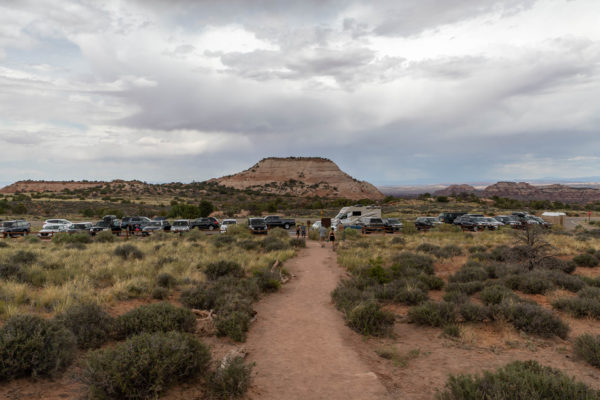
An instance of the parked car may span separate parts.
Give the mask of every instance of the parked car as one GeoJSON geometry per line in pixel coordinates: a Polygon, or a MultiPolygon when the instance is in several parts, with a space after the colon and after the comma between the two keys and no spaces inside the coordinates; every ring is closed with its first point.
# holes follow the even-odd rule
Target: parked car
{"type": "Polygon", "coordinates": [[[145,225],[142,229],[142,236],[146,236],[150,235],[150,233],[158,231],[170,231],[171,227],[170,223],[166,220],[154,220],[145,225]]]}
{"type": "Polygon", "coordinates": [[[97,233],[102,231],[106,231],[110,230],[114,234],[118,234],[122,231],[121,222],[117,219],[113,219],[108,221],[104,220],[96,222],[90,229],[90,232],[93,237],[97,233]]]}
{"type": "Polygon", "coordinates": [[[182,219],[178,220],[175,220],[172,225],[170,230],[172,231],[170,232],[186,232],[190,230],[190,221],[186,219],[182,219]]]}
{"type": "Polygon", "coordinates": [[[456,218],[466,214],[465,212],[442,212],[438,217],[441,223],[452,224],[456,218]]]}
{"type": "Polygon", "coordinates": [[[415,227],[419,230],[428,230],[437,226],[441,224],[441,223],[437,217],[418,217],[415,221],[415,227]]]}
{"type": "Polygon", "coordinates": [[[190,229],[196,228],[202,230],[208,230],[213,231],[211,230],[219,229],[220,225],[217,219],[213,217],[207,217],[205,218],[198,218],[194,220],[191,221],[190,225],[190,229]]]}
{"type": "Polygon", "coordinates": [[[552,224],[546,221],[539,217],[530,214],[526,212],[515,212],[511,214],[516,217],[520,221],[521,225],[520,227],[523,228],[527,227],[529,225],[539,225],[544,228],[551,229],[552,224]]]}
{"type": "Polygon", "coordinates": [[[482,225],[489,230],[495,230],[504,225],[502,222],[495,219],[491,217],[477,217],[477,221],[482,225]]]}
{"type": "Polygon", "coordinates": [[[452,224],[460,226],[464,230],[470,230],[475,231],[482,230],[486,228],[486,226],[483,220],[479,219],[485,217],[481,214],[464,214],[464,215],[457,217],[452,224]]]}
{"type": "Polygon", "coordinates": [[[515,216],[510,215],[500,215],[493,218],[500,222],[501,222],[505,225],[513,227],[513,228],[518,227],[522,224],[521,223],[515,216]]]}
{"type": "Polygon", "coordinates": [[[152,221],[150,218],[143,216],[133,216],[129,217],[123,217],[121,224],[122,229],[126,229],[130,231],[141,230],[147,224],[152,221]]]}
{"type": "Polygon", "coordinates": [[[29,222],[22,220],[14,220],[6,221],[2,222],[2,226],[0,228],[0,234],[5,234],[11,237],[27,235],[30,231],[31,227],[29,222]]]}
{"type": "Polygon", "coordinates": [[[43,228],[39,231],[38,236],[41,237],[50,237],[57,233],[67,232],[65,231],[68,229],[68,225],[60,224],[44,224],[43,228]]]}
{"type": "Polygon", "coordinates": [[[296,225],[294,219],[284,219],[279,216],[275,216],[271,215],[272,216],[266,216],[264,219],[266,224],[269,229],[277,227],[280,227],[287,230],[291,227],[296,225]]]}
{"type": "Polygon", "coordinates": [[[73,223],[67,227],[66,232],[71,234],[78,233],[91,233],[90,230],[92,227],[94,225],[90,222],[79,222],[77,223],[73,223]]]}
{"type": "Polygon", "coordinates": [[[386,232],[390,233],[401,232],[403,228],[403,224],[399,219],[395,218],[388,218],[383,220],[386,232]]]}
{"type": "Polygon", "coordinates": [[[376,231],[383,231],[385,228],[385,226],[382,218],[372,217],[361,217],[356,223],[360,226],[363,233],[370,233],[376,231]]]}
{"type": "Polygon", "coordinates": [[[44,229],[47,225],[68,225],[72,224],[72,222],[66,219],[48,219],[46,220],[45,220],[42,228],[44,229]]]}
{"type": "Polygon", "coordinates": [[[230,225],[235,225],[237,224],[237,220],[235,219],[224,219],[221,224],[220,228],[220,232],[223,233],[225,233],[230,225]]]}
{"type": "Polygon", "coordinates": [[[311,225],[311,229],[315,230],[319,230],[321,226],[321,222],[320,220],[315,222],[311,225]]]}
{"type": "Polygon", "coordinates": [[[268,230],[267,226],[263,218],[249,218],[248,221],[248,226],[252,234],[267,234],[268,230]]]}

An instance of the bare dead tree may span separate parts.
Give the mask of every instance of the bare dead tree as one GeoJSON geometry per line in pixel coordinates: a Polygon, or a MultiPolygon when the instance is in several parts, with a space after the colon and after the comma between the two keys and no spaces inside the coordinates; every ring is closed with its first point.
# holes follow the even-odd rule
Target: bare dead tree
{"type": "Polygon", "coordinates": [[[536,265],[539,265],[541,261],[550,256],[550,252],[553,248],[545,239],[547,233],[545,229],[537,225],[527,225],[525,229],[515,231],[515,244],[523,250],[528,268],[530,270],[534,269],[536,265]]]}

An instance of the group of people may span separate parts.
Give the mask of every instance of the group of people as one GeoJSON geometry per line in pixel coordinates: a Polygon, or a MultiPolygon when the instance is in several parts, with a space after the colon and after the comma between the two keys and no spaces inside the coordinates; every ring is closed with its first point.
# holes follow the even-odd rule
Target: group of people
{"type": "MultiPolygon", "coordinates": [[[[324,248],[326,240],[332,244],[332,247],[335,251],[336,233],[333,227],[327,228],[321,225],[319,229],[319,233],[321,245],[324,248]]],[[[306,238],[307,232],[307,225],[301,223],[296,226],[296,238],[306,238]]],[[[341,224],[339,224],[339,232],[342,236],[342,241],[345,237],[344,226],[341,224]]],[[[308,224],[311,222],[309,220],[308,224]]]]}
{"type": "Polygon", "coordinates": [[[307,228],[302,222],[301,224],[297,225],[296,228],[296,234],[297,238],[303,237],[301,238],[306,238],[307,228]]]}

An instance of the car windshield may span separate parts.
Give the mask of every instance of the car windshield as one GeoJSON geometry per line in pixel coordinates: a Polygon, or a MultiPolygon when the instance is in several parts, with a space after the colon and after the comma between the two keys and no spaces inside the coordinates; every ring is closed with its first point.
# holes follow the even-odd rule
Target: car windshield
{"type": "Polygon", "coordinates": [[[435,217],[426,217],[425,220],[432,222],[438,221],[437,220],[437,218],[435,217]]]}
{"type": "Polygon", "coordinates": [[[263,219],[250,219],[250,225],[264,225],[265,223],[263,219]]]}
{"type": "Polygon", "coordinates": [[[157,221],[152,221],[154,222],[151,222],[147,225],[150,226],[161,226],[161,223],[157,221]]]}
{"type": "Polygon", "coordinates": [[[188,224],[188,222],[186,221],[175,221],[174,224],[174,226],[187,226],[188,224]]]}
{"type": "Polygon", "coordinates": [[[399,220],[395,218],[389,218],[388,221],[388,223],[394,224],[398,224],[399,222],[399,220]]]}
{"type": "Polygon", "coordinates": [[[7,227],[13,227],[14,225],[14,223],[12,222],[4,222],[3,225],[3,227],[9,228],[7,227]]]}
{"type": "Polygon", "coordinates": [[[76,229],[85,229],[87,227],[86,224],[75,224],[72,226],[76,229]]]}
{"type": "Polygon", "coordinates": [[[58,225],[49,225],[44,228],[44,229],[49,230],[56,230],[60,229],[60,226],[58,225]]]}

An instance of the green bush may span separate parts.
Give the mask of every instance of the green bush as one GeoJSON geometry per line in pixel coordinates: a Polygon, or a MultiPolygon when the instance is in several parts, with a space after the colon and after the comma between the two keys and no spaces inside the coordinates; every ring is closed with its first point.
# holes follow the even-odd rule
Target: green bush
{"type": "Polygon", "coordinates": [[[194,332],[196,325],[196,318],[193,312],[185,308],[177,307],[165,302],[143,305],[116,318],[115,325],[115,334],[117,338],[122,338],[141,333],[167,332],[171,331],[188,332],[194,332]]]}
{"type": "Polygon", "coordinates": [[[94,241],[101,243],[111,243],[115,241],[116,239],[114,234],[110,231],[106,230],[107,231],[101,231],[97,233],[94,237],[94,241]]]}
{"type": "Polygon", "coordinates": [[[483,289],[479,295],[482,302],[486,305],[495,304],[499,304],[506,300],[518,300],[518,297],[509,289],[503,286],[499,285],[491,285],[483,289]]]}
{"type": "Polygon", "coordinates": [[[7,248],[9,247],[8,243],[4,242],[5,241],[0,241],[0,248],[7,248]]]}
{"type": "Polygon", "coordinates": [[[434,255],[436,255],[440,250],[440,246],[435,245],[430,243],[423,243],[418,246],[417,245],[416,251],[428,253],[434,255]]]}
{"type": "Polygon", "coordinates": [[[88,303],[71,306],[63,313],[57,315],[56,320],[60,323],[68,328],[75,336],[77,340],[77,346],[81,349],[97,348],[104,344],[109,338],[113,328],[114,320],[110,315],[97,304],[88,303]]]}
{"type": "Polygon", "coordinates": [[[577,294],[580,298],[584,298],[600,300],[600,288],[596,287],[586,287],[577,292],[577,294]]]}
{"type": "Polygon", "coordinates": [[[273,251],[285,250],[289,247],[287,243],[280,239],[279,239],[276,234],[275,236],[268,236],[263,239],[261,243],[262,247],[268,252],[273,251]]]}
{"type": "Polygon", "coordinates": [[[553,282],[555,286],[574,292],[576,292],[584,288],[586,284],[580,276],[576,276],[565,273],[559,270],[551,270],[548,275],[549,279],[553,282]]]}
{"type": "Polygon", "coordinates": [[[177,281],[175,277],[169,273],[163,272],[158,275],[156,279],[156,283],[159,287],[168,288],[174,287],[176,285],[177,281]]]}
{"type": "Polygon", "coordinates": [[[366,301],[355,306],[349,313],[347,319],[347,323],[350,328],[363,335],[368,336],[385,336],[390,333],[394,322],[394,315],[387,311],[382,310],[376,301],[366,301]]]}
{"type": "Polygon", "coordinates": [[[519,275],[516,275],[508,279],[512,279],[516,280],[516,285],[511,285],[507,284],[507,286],[517,289],[528,294],[542,294],[554,288],[554,284],[547,274],[541,271],[532,271],[527,273],[519,275]]]}
{"type": "Polygon", "coordinates": [[[455,323],[451,323],[446,325],[443,327],[443,333],[447,336],[456,338],[460,337],[460,333],[461,333],[459,325],[455,323]]]}
{"type": "Polygon", "coordinates": [[[169,294],[169,289],[165,287],[157,286],[152,289],[151,296],[154,299],[160,300],[164,300],[168,298],[169,294]]]}
{"type": "Polygon", "coordinates": [[[593,255],[588,253],[584,253],[579,255],[578,255],[573,258],[573,262],[579,267],[594,267],[598,266],[599,262],[600,262],[598,258],[597,258],[593,255]]]}
{"type": "Polygon", "coordinates": [[[254,240],[250,239],[244,239],[246,240],[241,240],[237,242],[238,247],[239,246],[245,250],[253,250],[257,249],[260,245],[260,243],[254,240]]]}
{"type": "Polygon", "coordinates": [[[237,262],[224,260],[219,261],[210,263],[206,266],[205,271],[206,277],[211,280],[215,280],[221,277],[228,275],[235,277],[243,277],[245,273],[244,269],[237,262]]]}
{"type": "Polygon", "coordinates": [[[411,308],[408,313],[408,318],[410,322],[420,325],[426,325],[436,327],[444,326],[451,323],[455,323],[457,318],[456,307],[454,304],[443,302],[438,303],[430,301],[411,308]]]}
{"type": "Polygon", "coordinates": [[[66,233],[58,233],[53,236],[51,240],[54,243],[59,244],[80,243],[84,244],[93,242],[91,236],[89,233],[76,233],[72,234],[66,233]]]}
{"type": "Polygon", "coordinates": [[[253,364],[245,364],[242,357],[235,357],[224,365],[214,370],[209,376],[207,381],[210,393],[215,399],[230,399],[243,397],[250,385],[251,375],[253,364]]]}
{"type": "Polygon", "coordinates": [[[565,261],[555,257],[547,257],[542,259],[539,263],[538,267],[544,269],[554,270],[558,270],[566,273],[570,273],[574,271],[576,267],[575,262],[569,261],[565,261]]]}
{"type": "Polygon", "coordinates": [[[600,319],[600,303],[599,299],[575,297],[573,298],[561,298],[552,302],[553,307],[558,310],[564,311],[577,318],[591,317],[592,318],[600,319]]]}
{"type": "Polygon", "coordinates": [[[62,371],[72,363],[76,354],[76,338],[69,330],[57,322],[32,315],[18,315],[9,319],[0,329],[0,380],[9,380],[17,378],[30,376],[34,377],[52,375],[62,371]]]}
{"type": "Polygon", "coordinates": [[[275,292],[280,289],[281,284],[280,275],[278,271],[273,271],[269,268],[262,268],[254,271],[253,276],[258,286],[262,292],[275,292]]]}
{"type": "Polygon", "coordinates": [[[481,375],[450,375],[444,391],[437,398],[445,400],[520,399],[550,399],[573,400],[587,400],[598,399],[599,393],[593,389],[571,378],[559,370],[548,367],[542,366],[535,361],[515,361],[493,372],[486,371],[481,375]]]}
{"type": "Polygon", "coordinates": [[[363,301],[373,297],[372,293],[365,292],[356,286],[356,279],[346,279],[341,281],[331,295],[333,301],[337,308],[342,311],[347,315],[354,307],[363,301]]]}
{"type": "Polygon", "coordinates": [[[390,269],[393,276],[398,277],[406,276],[412,274],[410,271],[415,271],[417,274],[421,272],[432,276],[435,272],[433,267],[434,261],[432,257],[408,252],[402,252],[392,257],[392,265],[390,269]]]}
{"type": "Polygon", "coordinates": [[[83,368],[83,381],[87,384],[91,397],[99,399],[154,399],[161,395],[169,386],[208,372],[211,357],[208,347],[189,334],[184,334],[177,332],[151,334],[147,333],[135,336],[111,348],[94,351],[86,359],[83,368]]]}
{"type": "Polygon", "coordinates": [[[465,303],[469,298],[465,293],[456,291],[449,291],[444,294],[443,299],[445,302],[457,304],[465,303]]]}
{"type": "Polygon", "coordinates": [[[228,312],[224,312],[218,313],[215,319],[215,327],[216,327],[218,336],[227,336],[236,341],[241,342],[245,341],[247,332],[252,318],[252,315],[241,310],[235,310],[235,309],[228,312]]]}
{"type": "Polygon", "coordinates": [[[306,246],[306,240],[301,238],[292,238],[289,240],[289,244],[291,247],[300,248],[305,248],[306,246]]]}
{"type": "Polygon", "coordinates": [[[464,293],[468,295],[474,294],[482,290],[485,284],[481,281],[472,281],[470,282],[452,282],[448,284],[447,289],[448,292],[452,291],[456,291],[464,293]]]}
{"type": "Polygon", "coordinates": [[[37,261],[37,254],[33,252],[25,250],[18,250],[8,258],[8,263],[19,265],[31,265],[37,261]]]}
{"type": "Polygon", "coordinates": [[[230,235],[216,235],[213,240],[213,245],[214,243],[215,247],[220,248],[236,243],[236,239],[234,236],[230,235]]]}
{"type": "Polygon", "coordinates": [[[441,278],[437,276],[433,275],[428,275],[424,273],[422,273],[416,276],[416,277],[421,283],[425,285],[428,290],[440,290],[444,287],[445,283],[445,281],[441,278]]]}
{"type": "Polygon", "coordinates": [[[499,311],[514,327],[527,333],[534,334],[542,337],[549,338],[553,336],[557,336],[563,339],[567,337],[569,327],[557,316],[550,311],[544,309],[537,304],[521,303],[516,303],[504,302],[499,307],[499,311]]]}
{"type": "Polygon", "coordinates": [[[142,259],[144,256],[143,252],[133,245],[129,244],[122,244],[124,245],[117,246],[114,251],[115,255],[120,257],[125,260],[132,259],[142,259]]]}
{"type": "Polygon", "coordinates": [[[459,270],[453,275],[449,279],[450,282],[461,282],[463,283],[475,281],[482,281],[488,279],[488,273],[486,269],[482,266],[470,263],[467,263],[459,270]]]}
{"type": "Polygon", "coordinates": [[[484,246],[470,246],[468,250],[470,254],[479,253],[485,253],[487,250],[488,249],[484,246]]]}
{"type": "Polygon", "coordinates": [[[458,311],[460,315],[461,315],[465,322],[482,322],[490,318],[490,311],[488,307],[480,305],[468,301],[463,303],[458,306],[458,311]]]}
{"type": "Polygon", "coordinates": [[[429,299],[427,293],[418,287],[407,285],[403,285],[395,289],[397,290],[390,294],[393,296],[391,298],[393,302],[406,304],[409,305],[417,305],[429,299]]]}
{"type": "Polygon", "coordinates": [[[577,337],[574,344],[574,348],[575,352],[578,356],[582,358],[591,365],[600,368],[600,335],[595,336],[588,334],[584,334],[584,335],[577,337]]]}

